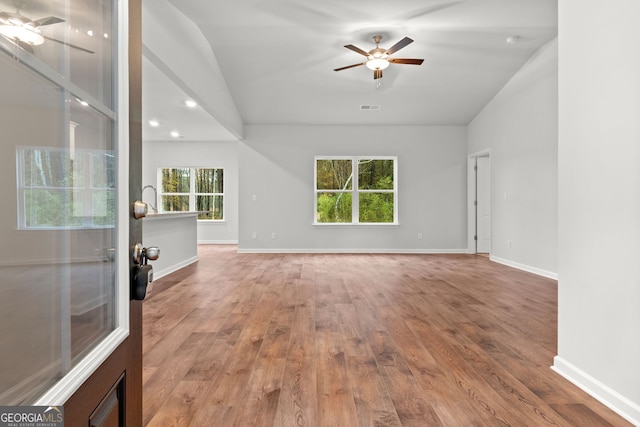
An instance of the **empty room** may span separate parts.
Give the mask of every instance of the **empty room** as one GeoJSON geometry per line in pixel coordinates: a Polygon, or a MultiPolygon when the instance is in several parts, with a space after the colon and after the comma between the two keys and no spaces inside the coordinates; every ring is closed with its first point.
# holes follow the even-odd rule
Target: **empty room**
{"type": "Polygon", "coordinates": [[[305,2],[300,0],[214,2],[202,0],[62,0],[58,2],[0,0],[0,63],[3,75],[3,158],[10,205],[4,209],[0,351],[0,416],[14,420],[36,411],[64,426],[518,426],[640,426],[640,248],[640,122],[638,45],[640,4],[634,0],[434,0],[305,2]]]}

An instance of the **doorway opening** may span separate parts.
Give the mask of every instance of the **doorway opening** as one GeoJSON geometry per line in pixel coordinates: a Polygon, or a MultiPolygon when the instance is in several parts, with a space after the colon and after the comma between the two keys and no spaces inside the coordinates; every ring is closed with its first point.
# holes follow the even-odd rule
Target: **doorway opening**
{"type": "Polygon", "coordinates": [[[490,256],[491,252],[492,220],[491,209],[491,161],[490,150],[487,150],[470,155],[468,159],[468,233],[468,252],[475,254],[482,254],[490,256]]]}

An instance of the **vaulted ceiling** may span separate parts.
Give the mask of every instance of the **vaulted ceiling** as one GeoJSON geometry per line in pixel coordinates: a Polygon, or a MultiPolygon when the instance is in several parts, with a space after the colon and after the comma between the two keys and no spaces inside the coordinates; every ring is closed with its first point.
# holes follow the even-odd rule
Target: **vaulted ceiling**
{"type": "Polygon", "coordinates": [[[326,0],[318,3],[301,0],[236,0],[229,2],[202,0],[144,0],[143,37],[145,59],[143,83],[145,119],[157,118],[164,126],[145,130],[145,139],[171,139],[165,135],[171,126],[179,128],[183,139],[225,140],[242,137],[241,125],[375,125],[467,125],[535,52],[557,35],[557,0],[401,0],[392,2],[384,0],[326,0]],[[422,66],[392,64],[385,71],[380,87],[376,87],[372,71],[363,66],[335,72],[334,68],[362,62],[367,58],[343,47],[351,43],[366,51],[375,47],[373,35],[383,35],[382,47],[387,48],[407,35],[415,41],[392,56],[403,58],[425,58],[422,66]],[[179,101],[180,97],[195,99],[200,105],[189,116],[179,101]],[[376,105],[379,109],[362,110],[361,105],[376,105]]]}

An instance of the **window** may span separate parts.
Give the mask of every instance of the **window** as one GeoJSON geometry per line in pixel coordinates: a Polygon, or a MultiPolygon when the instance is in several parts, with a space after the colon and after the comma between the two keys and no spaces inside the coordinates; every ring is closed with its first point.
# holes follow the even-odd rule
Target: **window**
{"type": "Polygon", "coordinates": [[[397,158],[393,157],[317,157],[315,165],[315,223],[322,224],[330,223],[335,224],[392,224],[397,223],[397,203],[396,168],[397,158]]]}
{"type": "Polygon", "coordinates": [[[115,204],[116,166],[114,152],[98,150],[72,150],[50,147],[35,147],[21,146],[16,149],[18,172],[18,220],[20,229],[50,229],[112,227],[115,225],[115,204]]]}
{"type": "Polygon", "coordinates": [[[159,172],[160,190],[160,212],[198,211],[198,220],[224,220],[224,173],[222,168],[160,168],[159,172]]]}

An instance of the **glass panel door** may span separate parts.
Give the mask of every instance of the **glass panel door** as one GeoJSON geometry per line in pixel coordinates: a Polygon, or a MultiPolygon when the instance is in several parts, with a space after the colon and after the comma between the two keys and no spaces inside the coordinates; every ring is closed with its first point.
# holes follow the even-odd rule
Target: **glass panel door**
{"type": "Polygon", "coordinates": [[[93,1],[61,0],[24,2],[17,10],[11,2],[0,2],[0,133],[0,178],[4,185],[0,215],[0,363],[0,405],[29,404],[63,376],[117,327],[116,284],[116,207],[117,171],[115,49],[114,1],[93,1]]]}

